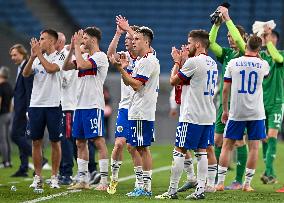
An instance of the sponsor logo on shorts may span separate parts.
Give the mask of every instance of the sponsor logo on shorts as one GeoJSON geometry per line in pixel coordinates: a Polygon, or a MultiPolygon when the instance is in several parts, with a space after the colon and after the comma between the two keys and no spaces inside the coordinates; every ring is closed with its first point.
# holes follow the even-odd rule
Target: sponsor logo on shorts
{"type": "Polygon", "coordinates": [[[123,126],[117,126],[117,132],[121,133],[123,130],[123,126]]]}

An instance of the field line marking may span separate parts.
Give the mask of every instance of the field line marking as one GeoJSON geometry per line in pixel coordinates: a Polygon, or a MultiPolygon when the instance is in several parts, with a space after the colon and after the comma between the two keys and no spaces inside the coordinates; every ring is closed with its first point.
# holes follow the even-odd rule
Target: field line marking
{"type": "MultiPolygon", "coordinates": [[[[64,196],[68,195],[68,194],[80,192],[82,190],[69,190],[71,191],[67,191],[50,195],[43,197],[42,197],[35,199],[22,202],[23,203],[34,203],[41,202],[43,201],[52,199],[57,197],[64,196]]],[[[169,170],[172,167],[170,166],[164,166],[152,170],[152,173],[157,173],[163,171],[169,170]]],[[[128,180],[136,178],[135,177],[135,175],[131,175],[129,176],[123,177],[118,180],[119,182],[123,182],[128,180]]]]}

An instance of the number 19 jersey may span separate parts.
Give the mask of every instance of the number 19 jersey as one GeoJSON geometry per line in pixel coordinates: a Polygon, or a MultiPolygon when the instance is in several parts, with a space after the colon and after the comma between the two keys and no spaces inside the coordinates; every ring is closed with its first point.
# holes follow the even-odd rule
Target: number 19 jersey
{"type": "Polygon", "coordinates": [[[229,120],[240,121],[256,120],[260,120],[265,119],[265,114],[263,102],[263,93],[262,84],[264,77],[268,76],[269,72],[269,64],[265,61],[257,57],[247,56],[244,56],[234,59],[229,62],[225,73],[224,82],[231,82],[231,99],[229,115],[229,120]]]}
{"type": "Polygon", "coordinates": [[[182,90],[180,112],[179,122],[186,122],[194,124],[203,125],[211,125],[215,122],[216,116],[216,110],[213,102],[214,90],[217,83],[218,72],[216,63],[211,57],[204,54],[199,55],[188,59],[178,73],[179,78],[185,82],[190,82],[190,85],[184,85],[182,90]]]}

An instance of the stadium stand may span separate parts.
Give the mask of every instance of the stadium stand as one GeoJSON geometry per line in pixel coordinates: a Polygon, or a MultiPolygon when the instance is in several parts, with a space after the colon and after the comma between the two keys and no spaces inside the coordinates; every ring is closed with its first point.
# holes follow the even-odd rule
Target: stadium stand
{"type": "MultiPolygon", "coordinates": [[[[115,28],[114,23],[115,15],[121,14],[126,16],[129,20],[131,24],[144,25],[151,27],[155,33],[155,38],[153,46],[156,50],[160,60],[162,72],[168,72],[171,67],[170,52],[172,46],[179,46],[183,43],[186,43],[186,36],[188,31],[194,29],[205,29],[209,31],[211,26],[208,15],[216,9],[216,1],[205,0],[205,1],[189,1],[184,0],[178,1],[166,0],[162,1],[155,1],[147,0],[141,1],[137,0],[129,1],[125,0],[117,1],[106,1],[100,0],[94,1],[82,0],[78,1],[60,0],[61,5],[66,8],[67,11],[76,23],[81,27],[96,25],[102,29],[103,33],[102,47],[105,51],[112,38],[115,28]]],[[[276,21],[278,31],[282,31],[283,24],[282,22],[283,14],[281,9],[284,5],[283,1],[276,1],[272,4],[267,1],[255,1],[239,0],[237,4],[233,2],[230,11],[233,20],[236,24],[240,24],[244,26],[246,30],[250,32],[254,20],[261,20],[266,21],[272,19],[276,21]]],[[[220,44],[227,45],[226,35],[222,35],[223,37],[217,40],[220,44]]],[[[225,31],[224,25],[220,32],[225,31]]],[[[222,1],[217,1],[217,3],[222,3],[222,1]]]]}
{"type": "Polygon", "coordinates": [[[42,29],[41,23],[33,16],[31,11],[27,8],[25,1],[26,0],[12,0],[10,1],[0,0],[1,13],[0,14],[0,23],[6,24],[5,25],[13,28],[16,32],[21,33],[21,35],[26,35],[27,38],[34,36],[37,36],[38,34],[42,29]]]}

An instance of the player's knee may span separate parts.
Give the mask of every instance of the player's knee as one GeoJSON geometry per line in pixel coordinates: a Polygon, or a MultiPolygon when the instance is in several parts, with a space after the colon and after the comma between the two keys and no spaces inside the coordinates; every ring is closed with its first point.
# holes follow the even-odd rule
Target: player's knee
{"type": "Polygon", "coordinates": [[[61,141],[55,141],[57,142],[52,141],[50,142],[51,144],[52,149],[53,148],[57,148],[61,147],[60,142],[61,141]]]}
{"type": "Polygon", "coordinates": [[[80,150],[81,150],[87,147],[87,142],[84,140],[76,140],[76,145],[79,151],[80,150]]]}
{"type": "Polygon", "coordinates": [[[213,146],[209,146],[206,150],[208,155],[208,158],[212,156],[213,155],[215,155],[214,148],[213,146]]]}
{"type": "Polygon", "coordinates": [[[105,143],[105,139],[101,137],[99,137],[93,140],[95,145],[98,150],[100,150],[104,148],[105,148],[106,144],[105,143]]]}
{"type": "Polygon", "coordinates": [[[123,150],[124,144],[125,143],[121,140],[117,140],[115,143],[115,148],[117,148],[119,150],[123,150]]]}
{"type": "Polygon", "coordinates": [[[42,140],[33,140],[32,142],[32,146],[35,148],[40,148],[42,145],[42,140]]]}
{"type": "Polygon", "coordinates": [[[223,136],[221,135],[215,135],[214,138],[215,146],[218,147],[222,147],[223,141],[223,136]]]}

